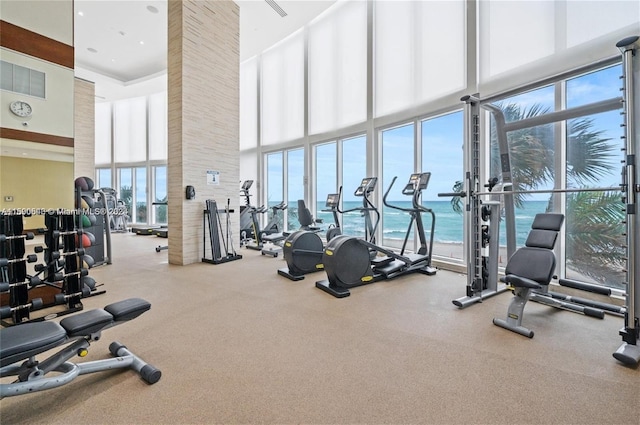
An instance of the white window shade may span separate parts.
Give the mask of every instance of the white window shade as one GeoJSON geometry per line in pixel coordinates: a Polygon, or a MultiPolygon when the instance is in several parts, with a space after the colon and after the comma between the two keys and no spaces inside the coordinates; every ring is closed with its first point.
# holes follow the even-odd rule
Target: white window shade
{"type": "Polygon", "coordinates": [[[257,60],[255,57],[240,64],[240,114],[239,145],[240,151],[257,147],[258,113],[258,83],[257,60]]]}
{"type": "Polygon", "coordinates": [[[640,2],[611,0],[525,1],[484,0],[479,3],[479,30],[480,94],[487,96],[596,62],[620,54],[614,44],[626,36],[637,33],[640,20],[640,2]]]}
{"type": "Polygon", "coordinates": [[[111,164],[111,146],[112,124],[112,104],[109,102],[95,103],[95,164],[100,165],[111,164]]]}
{"type": "Polygon", "coordinates": [[[262,55],[261,112],[261,127],[262,145],[268,145],[293,140],[303,136],[304,128],[304,40],[302,31],[298,31],[269,50],[262,55]]]}
{"type": "Polygon", "coordinates": [[[148,120],[149,122],[148,128],[149,138],[149,160],[162,160],[166,161],[168,158],[168,141],[167,136],[168,132],[167,113],[167,92],[163,92],[151,95],[148,100],[149,116],[148,120]]]}
{"type": "Polygon", "coordinates": [[[366,121],[367,79],[366,69],[367,39],[367,2],[356,1],[354,2],[338,2],[319,19],[310,25],[308,39],[308,85],[309,107],[309,133],[314,134],[334,130],[358,123],[366,121]]]}
{"type": "Polygon", "coordinates": [[[461,0],[445,1],[375,1],[374,35],[375,115],[381,116],[419,105],[465,88],[466,47],[465,39],[466,33],[465,2],[461,0]]]}
{"type": "Polygon", "coordinates": [[[118,163],[129,162],[137,162],[146,160],[146,142],[147,130],[146,101],[146,97],[141,97],[114,102],[114,162],[118,163]]]}

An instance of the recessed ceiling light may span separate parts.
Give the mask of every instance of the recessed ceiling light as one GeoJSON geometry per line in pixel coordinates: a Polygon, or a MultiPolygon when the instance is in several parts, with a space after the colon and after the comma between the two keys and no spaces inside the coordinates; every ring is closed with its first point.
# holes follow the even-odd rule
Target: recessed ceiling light
{"type": "Polygon", "coordinates": [[[80,16],[84,16],[84,13],[82,11],[78,11],[78,15],[80,16]]]}
{"type": "Polygon", "coordinates": [[[112,58],[111,61],[112,62],[116,62],[116,59],[112,58]]]}
{"type": "Polygon", "coordinates": [[[151,5],[149,5],[146,7],[148,11],[155,14],[159,12],[159,10],[155,7],[151,5]]]}
{"type": "Polygon", "coordinates": [[[88,50],[88,51],[93,53],[97,53],[97,50],[91,47],[90,47],[86,49],[88,50]]]}
{"type": "Polygon", "coordinates": [[[142,41],[138,42],[142,45],[144,45],[144,41],[142,41]]]}

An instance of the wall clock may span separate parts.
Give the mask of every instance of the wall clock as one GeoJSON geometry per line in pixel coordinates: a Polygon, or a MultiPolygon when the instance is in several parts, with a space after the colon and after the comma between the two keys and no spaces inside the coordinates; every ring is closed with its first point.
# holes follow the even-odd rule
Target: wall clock
{"type": "Polygon", "coordinates": [[[11,102],[10,107],[11,112],[15,114],[16,116],[21,117],[27,117],[31,116],[33,111],[31,105],[23,101],[18,100],[11,102]]]}

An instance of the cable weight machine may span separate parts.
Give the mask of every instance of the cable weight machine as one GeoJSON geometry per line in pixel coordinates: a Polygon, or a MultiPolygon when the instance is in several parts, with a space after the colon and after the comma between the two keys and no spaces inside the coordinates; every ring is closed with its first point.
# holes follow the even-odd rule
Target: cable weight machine
{"type": "MultiPolygon", "coordinates": [[[[518,121],[506,122],[500,109],[489,103],[490,99],[481,100],[475,96],[466,96],[462,98],[466,105],[466,115],[470,118],[465,136],[472,149],[468,163],[469,171],[465,177],[465,187],[462,192],[438,194],[442,196],[453,196],[466,197],[465,228],[470,230],[464,234],[468,257],[467,296],[452,302],[462,308],[497,293],[497,280],[491,279],[492,288],[485,288],[478,284],[486,274],[483,269],[482,257],[478,255],[482,243],[481,212],[481,196],[501,197],[504,204],[507,246],[509,258],[515,251],[515,214],[513,195],[520,193],[565,193],[587,191],[620,191],[624,205],[626,279],[624,292],[625,306],[616,310],[613,314],[624,315],[624,327],[618,332],[624,342],[612,356],[625,365],[634,366],[640,364],[640,320],[638,310],[640,303],[640,270],[636,265],[640,259],[640,173],[637,155],[640,148],[640,133],[636,123],[640,122],[640,100],[636,94],[638,90],[636,85],[640,79],[639,36],[633,36],[620,41],[616,45],[622,53],[623,81],[622,96],[586,105],[532,117],[518,121]],[[619,187],[520,191],[514,190],[511,175],[509,152],[505,137],[508,132],[619,109],[622,105],[624,118],[623,129],[624,153],[622,181],[619,187]],[[480,191],[479,154],[479,107],[489,111],[494,118],[497,130],[502,182],[502,191],[480,191]]],[[[555,295],[550,293],[532,294],[531,300],[589,315],[575,296],[556,302],[555,295]]],[[[567,279],[560,279],[560,283],[569,287],[567,279]]],[[[605,307],[596,307],[611,312],[605,307]]]]}

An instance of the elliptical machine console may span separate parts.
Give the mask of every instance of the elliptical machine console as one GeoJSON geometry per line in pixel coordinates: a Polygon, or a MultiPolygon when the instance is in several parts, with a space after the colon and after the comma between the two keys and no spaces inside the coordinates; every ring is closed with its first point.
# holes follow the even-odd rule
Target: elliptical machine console
{"type": "Polygon", "coordinates": [[[339,203],[340,201],[342,188],[340,188],[340,192],[327,195],[324,212],[331,212],[335,223],[331,225],[330,224],[325,237],[327,242],[328,242],[335,237],[341,235],[341,231],[339,219],[337,213],[339,210],[339,203]]]}

